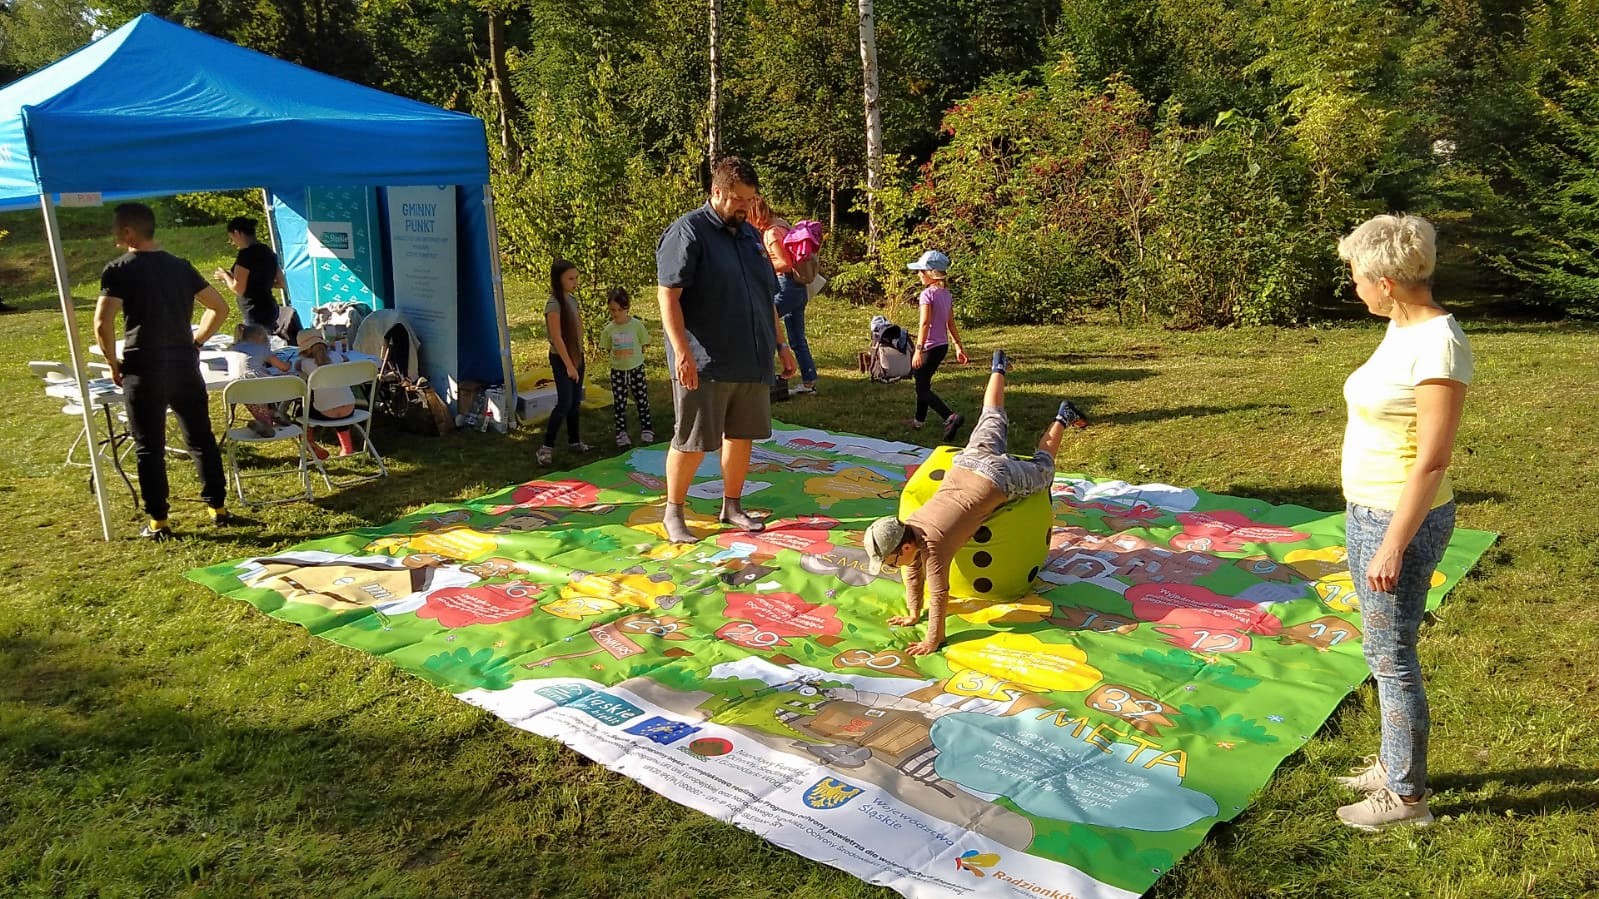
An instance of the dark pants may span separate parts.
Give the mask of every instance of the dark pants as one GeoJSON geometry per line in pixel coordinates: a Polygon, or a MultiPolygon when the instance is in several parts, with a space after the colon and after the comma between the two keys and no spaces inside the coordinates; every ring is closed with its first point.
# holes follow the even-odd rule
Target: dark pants
{"type": "Polygon", "coordinates": [[[542,445],[551,447],[555,445],[557,431],[563,421],[567,424],[569,445],[580,443],[580,391],[585,374],[586,366],[580,362],[576,381],[567,375],[565,364],[559,356],[552,353],[549,358],[554,377],[558,401],[551,413],[542,445]]]}
{"type": "Polygon", "coordinates": [[[166,468],[166,417],[169,409],[178,420],[184,439],[201,481],[201,496],[209,506],[221,508],[226,500],[226,485],[220,452],[211,428],[207,392],[196,361],[189,359],[172,362],[140,363],[137,372],[124,372],[123,388],[129,417],[129,429],[135,443],[136,464],[145,510],[152,519],[165,520],[169,513],[169,487],[166,468]]]}
{"type": "Polygon", "coordinates": [[[925,421],[927,410],[931,409],[939,415],[941,419],[946,419],[953,413],[931,389],[931,382],[937,370],[947,355],[948,344],[923,350],[923,365],[913,371],[917,402],[914,419],[919,422],[925,421]]]}
{"type": "Polygon", "coordinates": [[[243,321],[248,324],[258,324],[266,328],[271,335],[278,330],[279,305],[274,301],[269,307],[265,302],[240,298],[240,307],[243,321]]]}

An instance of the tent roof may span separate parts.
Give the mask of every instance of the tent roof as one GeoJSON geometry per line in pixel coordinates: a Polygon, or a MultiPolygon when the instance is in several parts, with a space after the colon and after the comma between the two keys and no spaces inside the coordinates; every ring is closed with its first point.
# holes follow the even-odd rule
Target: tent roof
{"type": "Polygon", "coordinates": [[[482,184],[488,182],[486,134],[481,120],[318,73],[145,14],[67,57],[0,90],[0,208],[36,204],[39,191],[144,195],[276,185],[371,185],[482,184]]]}

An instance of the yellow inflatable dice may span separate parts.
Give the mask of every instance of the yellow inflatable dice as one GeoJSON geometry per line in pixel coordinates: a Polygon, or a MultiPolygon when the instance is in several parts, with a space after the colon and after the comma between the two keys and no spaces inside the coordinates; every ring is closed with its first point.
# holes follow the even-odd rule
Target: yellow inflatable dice
{"type": "MultiPolygon", "coordinates": [[[[1027,594],[1047,555],[1053,517],[1052,502],[1047,490],[1004,505],[986,521],[969,543],[956,553],[950,575],[951,596],[999,601],[1012,601],[1027,594]]],[[[936,449],[912,475],[901,494],[898,517],[903,521],[932,498],[961,448],[944,446],[936,449]]]]}

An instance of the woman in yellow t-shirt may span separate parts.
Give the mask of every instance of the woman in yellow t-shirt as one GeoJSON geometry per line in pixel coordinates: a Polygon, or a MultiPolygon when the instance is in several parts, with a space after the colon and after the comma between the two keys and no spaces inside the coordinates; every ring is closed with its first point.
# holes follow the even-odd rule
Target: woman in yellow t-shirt
{"type": "Polygon", "coordinates": [[[1471,347],[1453,316],[1435,302],[1431,284],[1436,252],[1434,228],[1419,216],[1381,215],[1367,221],[1339,242],[1339,256],[1350,265],[1357,295],[1373,314],[1390,319],[1382,341],[1367,362],[1349,376],[1343,390],[1349,412],[1342,452],[1342,482],[1347,505],[1348,564],[1360,602],[1364,654],[1377,684],[1382,719],[1380,752],[1338,783],[1367,794],[1365,800],[1339,808],[1338,816],[1347,826],[1370,831],[1397,825],[1426,826],[1434,820],[1427,806],[1426,754],[1430,720],[1416,647],[1432,575],[1454,531],[1455,503],[1447,471],[1473,369],[1471,347]]]}

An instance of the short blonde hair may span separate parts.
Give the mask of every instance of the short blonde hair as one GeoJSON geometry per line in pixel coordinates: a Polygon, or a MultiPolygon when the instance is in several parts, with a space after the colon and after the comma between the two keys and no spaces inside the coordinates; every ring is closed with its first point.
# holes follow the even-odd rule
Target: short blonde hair
{"type": "Polygon", "coordinates": [[[1423,217],[1412,215],[1379,215],[1365,222],[1338,242],[1339,257],[1349,264],[1356,275],[1368,278],[1387,278],[1396,283],[1408,286],[1421,286],[1429,283],[1434,271],[1436,259],[1436,236],[1434,227],[1423,217]]]}

